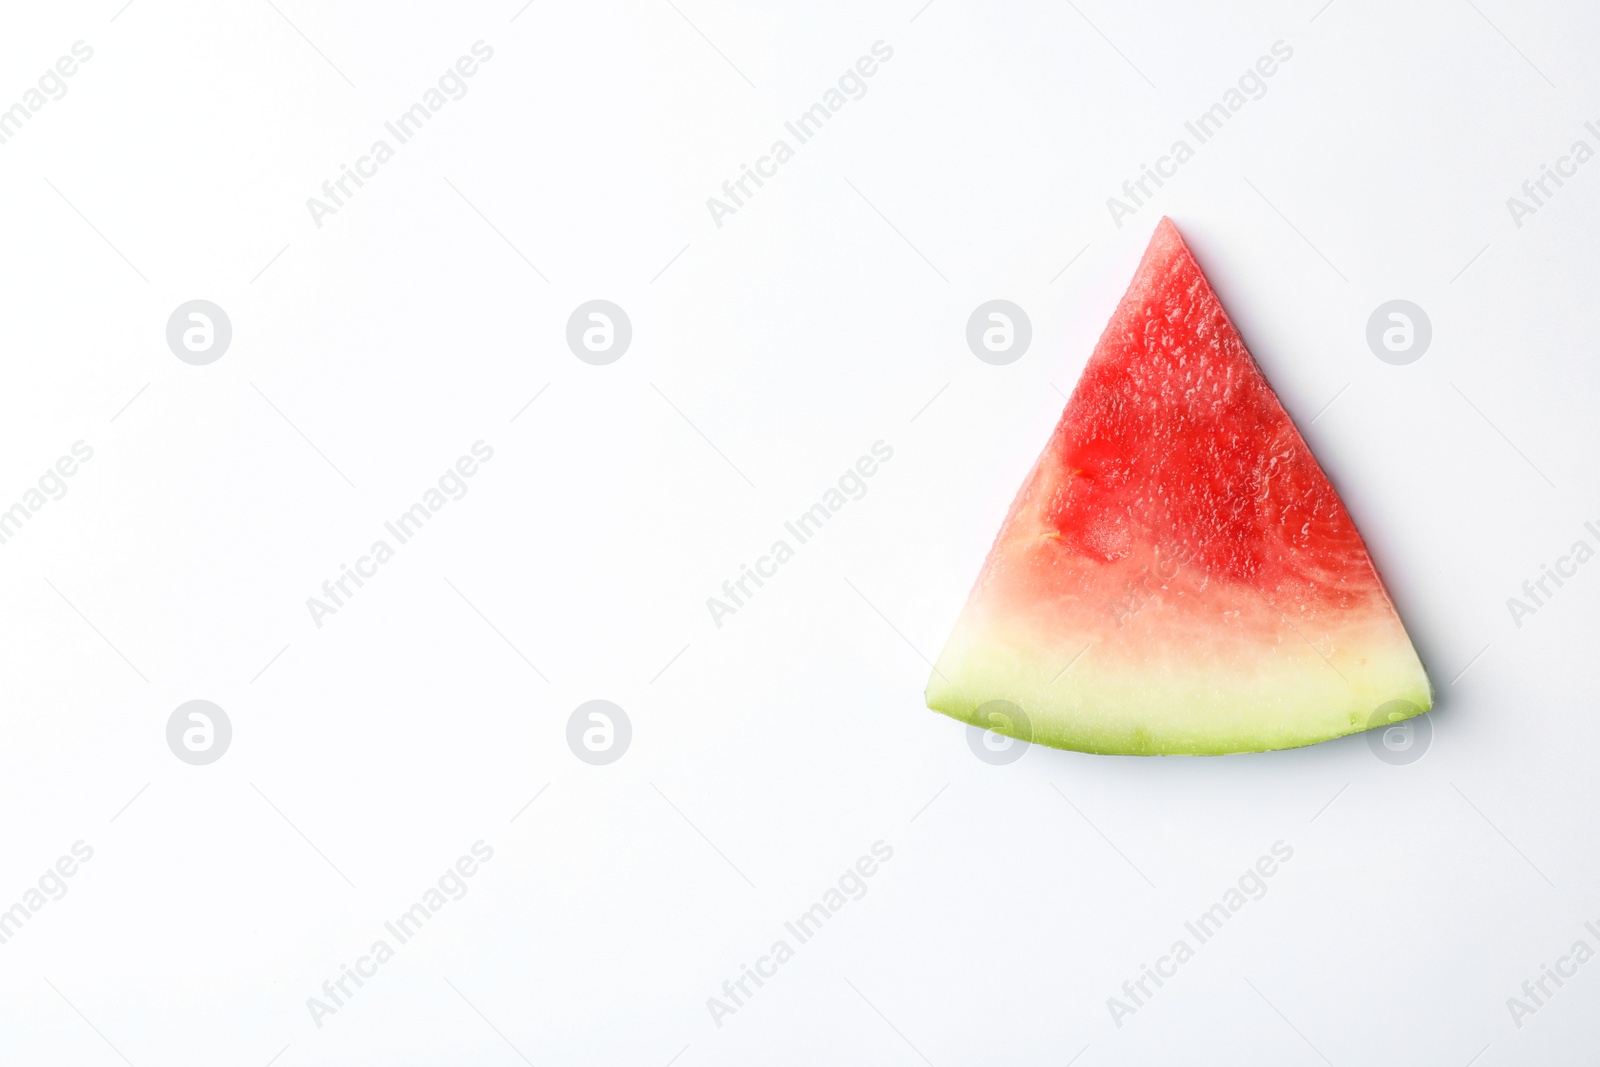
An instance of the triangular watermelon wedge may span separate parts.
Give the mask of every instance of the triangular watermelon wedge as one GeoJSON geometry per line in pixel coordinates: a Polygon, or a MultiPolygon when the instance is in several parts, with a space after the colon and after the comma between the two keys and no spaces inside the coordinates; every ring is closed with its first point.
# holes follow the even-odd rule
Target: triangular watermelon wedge
{"type": "Polygon", "coordinates": [[[1013,503],[926,690],[928,707],[977,726],[1068,750],[1123,754],[1218,754],[1302,746],[1421,714],[1432,706],[1431,684],[1349,514],[1251,356],[1173,223],[1163,219],[1046,446],[1013,503]]]}

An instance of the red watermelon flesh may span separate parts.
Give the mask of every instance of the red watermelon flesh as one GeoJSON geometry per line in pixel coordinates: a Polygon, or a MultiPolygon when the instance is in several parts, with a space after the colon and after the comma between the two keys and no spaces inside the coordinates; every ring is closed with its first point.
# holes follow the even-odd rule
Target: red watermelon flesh
{"type": "Polygon", "coordinates": [[[927,688],[928,706],[969,723],[1056,747],[1103,753],[1149,754],[1257,751],[1310,744],[1422,713],[1432,707],[1432,687],[1350,516],[1252,357],[1173,223],[1163,219],[1046,446],[1013,503],[927,688]]]}

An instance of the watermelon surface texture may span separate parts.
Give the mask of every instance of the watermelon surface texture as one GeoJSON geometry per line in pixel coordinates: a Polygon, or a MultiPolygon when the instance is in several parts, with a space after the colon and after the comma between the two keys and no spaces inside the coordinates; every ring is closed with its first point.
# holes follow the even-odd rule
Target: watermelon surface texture
{"type": "Polygon", "coordinates": [[[1173,223],[1163,219],[1046,446],[1016,497],[928,685],[928,707],[977,726],[1059,748],[1114,754],[1219,754],[1303,746],[1424,713],[1433,705],[1431,684],[1351,518],[1249,352],[1173,223]]]}

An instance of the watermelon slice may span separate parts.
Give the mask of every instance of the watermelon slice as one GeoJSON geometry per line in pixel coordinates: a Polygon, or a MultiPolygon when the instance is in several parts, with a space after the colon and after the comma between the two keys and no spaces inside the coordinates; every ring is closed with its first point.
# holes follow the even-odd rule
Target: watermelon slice
{"type": "Polygon", "coordinates": [[[1163,219],[1046,446],[1015,499],[928,685],[927,705],[962,721],[1037,743],[1087,752],[1129,754],[1216,754],[1302,746],[1421,714],[1432,706],[1431,684],[1349,514],[1251,356],[1173,223],[1163,219]]]}

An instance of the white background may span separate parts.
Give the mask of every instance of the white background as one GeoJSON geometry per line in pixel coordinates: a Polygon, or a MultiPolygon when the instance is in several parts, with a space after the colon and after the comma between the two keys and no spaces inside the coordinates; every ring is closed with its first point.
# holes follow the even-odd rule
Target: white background
{"type": "Polygon", "coordinates": [[[1598,120],[1594,11],[1486,0],[1383,4],[842,3],[736,5],[713,0],[384,6],[115,0],[9,8],[0,20],[0,106],[10,106],[78,39],[95,55],[1,151],[0,508],[14,503],[80,438],[95,456],[0,552],[0,909],[81,839],[95,855],[0,952],[0,1061],[10,1064],[707,1064],[1570,1063],[1596,1046],[1600,963],[1591,963],[1518,1028],[1505,1001],[1600,919],[1593,848],[1597,562],[1516,628],[1504,602],[1600,519],[1595,471],[1596,161],[1518,228],[1504,202],[1598,120]],[[1011,496],[1043,442],[1161,213],[1173,216],[1366,536],[1439,692],[1425,758],[1391,767],[1359,735],[1294,752],[1210,759],[1104,758],[1035,748],[1004,768],[974,758],[961,725],[922,708],[921,689],[1011,496]],[[895,450],[869,487],[720,630],[704,605],[879,439],[895,450]],[[319,1029],[306,1004],[479,838],[496,850],[470,887],[319,1029]],[[495,455],[428,527],[319,630],[304,605],[480,438],[495,455]],[[339,213],[314,226],[306,202],[480,38],[495,56],[339,213]],[[1253,100],[1121,229],[1104,204],[1279,39],[1295,52],[1253,100]],[[1294,859],[1139,1012],[1114,1026],[1106,1003],[1279,839],[1294,859]],[[719,230],[704,205],[880,39],[895,50],[868,86],[719,230]],[[895,858],[743,1008],[716,1027],[705,1005],[880,838],[895,858]],[[1012,366],[981,364],[963,339],[971,309],[998,296],[1028,310],[1035,340],[1012,366]],[[597,296],[627,309],[635,340],[618,363],[589,367],[565,347],[567,315],[597,296]],[[1367,315],[1397,296],[1427,309],[1435,339],[1419,363],[1389,367],[1366,348],[1367,315]],[[592,768],[566,747],[567,716],[594,697],[625,707],[635,736],[621,761],[592,768]],[[166,348],[168,314],[194,297],[226,309],[235,338],[219,362],[190,367],[166,348]],[[226,709],[235,737],[220,762],[186,766],[164,740],[172,709],[200,697],[226,709]]]}

